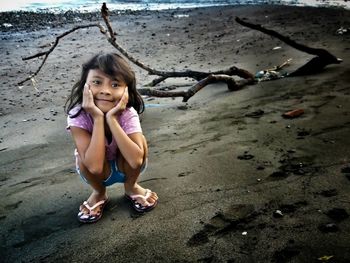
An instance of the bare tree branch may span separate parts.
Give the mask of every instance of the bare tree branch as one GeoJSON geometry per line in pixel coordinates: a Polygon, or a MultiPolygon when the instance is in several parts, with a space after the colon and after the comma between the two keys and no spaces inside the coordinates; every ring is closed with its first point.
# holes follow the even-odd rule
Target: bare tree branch
{"type": "Polygon", "coordinates": [[[255,83],[255,78],[247,78],[243,80],[237,82],[232,76],[224,75],[216,75],[210,74],[201,80],[186,91],[165,91],[147,88],[142,88],[138,90],[141,95],[145,95],[157,97],[183,97],[183,102],[187,102],[189,99],[206,86],[212,83],[219,82],[223,82],[227,84],[229,90],[232,91],[238,90],[242,88],[247,85],[255,83]]]}
{"type": "Polygon", "coordinates": [[[234,20],[238,23],[244,26],[254,29],[271,36],[277,38],[292,47],[303,52],[317,56],[304,65],[288,75],[289,76],[307,75],[320,72],[324,67],[330,64],[338,64],[342,62],[342,59],[337,58],[325,49],[316,48],[312,48],[302,44],[298,43],[291,39],[273,30],[264,28],[264,27],[258,24],[255,24],[244,21],[237,16],[234,20]]]}
{"type": "MultiPolygon", "coordinates": [[[[26,79],[18,83],[20,85],[29,80],[35,83],[34,77],[38,74],[50,53],[55,49],[60,39],[73,32],[79,29],[93,27],[98,27],[105,36],[110,44],[114,47],[131,62],[145,70],[151,75],[155,75],[160,76],[147,85],[152,87],[168,78],[181,77],[189,77],[199,81],[186,91],[169,91],[146,88],[138,89],[140,94],[158,97],[183,97],[183,101],[186,102],[193,96],[203,88],[209,84],[216,82],[222,82],[226,83],[229,90],[232,91],[237,90],[247,85],[254,84],[257,80],[253,74],[246,70],[233,66],[227,69],[214,72],[203,72],[190,70],[182,71],[162,71],[151,68],[128,53],[116,40],[116,34],[113,29],[109,20],[109,14],[107,6],[104,2],[101,8],[102,17],[107,27],[109,33],[99,24],[90,24],[76,27],[64,33],[57,37],[55,42],[48,51],[39,53],[29,57],[23,58],[23,60],[27,60],[39,57],[44,56],[43,60],[37,71],[26,79]],[[243,79],[237,81],[233,78],[234,75],[243,79]]],[[[245,22],[236,16],[236,21],[240,24],[277,38],[289,45],[299,50],[310,54],[317,55],[314,59],[307,63],[303,66],[289,75],[308,74],[313,71],[318,71],[329,64],[337,64],[342,61],[331,54],[327,50],[312,48],[298,43],[274,31],[255,24],[245,22]]],[[[280,69],[288,64],[289,60],[276,68],[276,70],[280,69]]]]}
{"type": "Polygon", "coordinates": [[[106,32],[102,25],[98,24],[87,24],[89,25],[84,25],[75,27],[71,29],[56,37],[56,39],[54,43],[51,48],[47,51],[45,52],[41,52],[29,57],[22,58],[23,61],[28,60],[39,57],[44,56],[44,58],[41,64],[35,72],[25,79],[19,82],[18,81],[18,85],[23,85],[23,83],[29,80],[33,80],[34,77],[38,74],[45,63],[47,59],[51,52],[55,49],[59,42],[61,38],[62,38],[75,31],[79,29],[94,27],[98,27],[99,28],[101,33],[105,34],[106,32]]]}
{"type": "Polygon", "coordinates": [[[255,78],[252,74],[246,70],[235,68],[237,67],[232,67],[226,70],[219,71],[206,73],[207,72],[201,72],[189,70],[177,72],[175,71],[162,71],[154,69],[146,65],[135,58],[128,53],[122,46],[118,44],[115,37],[115,33],[113,30],[109,20],[109,16],[108,9],[104,3],[101,9],[101,13],[104,21],[109,31],[111,37],[107,39],[116,49],[130,61],[141,68],[147,71],[151,75],[156,75],[161,77],[156,79],[151,82],[146,86],[154,86],[164,80],[168,78],[181,77],[189,77],[198,80],[202,79],[206,77],[211,74],[219,74],[236,75],[245,78],[255,78]]]}
{"type": "Polygon", "coordinates": [[[115,32],[114,32],[109,20],[109,13],[106,4],[104,3],[101,8],[101,14],[108,30],[109,35],[104,28],[99,24],[93,24],[76,27],[68,31],[57,37],[55,42],[49,50],[45,52],[41,52],[32,56],[23,59],[24,61],[38,57],[45,56],[43,61],[37,71],[26,79],[18,83],[19,86],[28,80],[32,80],[33,84],[34,77],[38,74],[50,53],[54,50],[61,38],[79,29],[97,26],[100,30],[107,38],[108,42],[116,48],[119,52],[136,65],[145,70],[151,75],[158,75],[159,77],[151,82],[148,86],[154,86],[162,81],[172,77],[189,77],[199,81],[199,82],[186,91],[165,91],[150,89],[139,89],[139,92],[143,95],[147,95],[159,97],[183,97],[183,101],[187,101],[200,90],[209,84],[215,82],[225,82],[227,85],[229,90],[236,90],[244,86],[255,82],[254,75],[248,71],[233,66],[227,69],[214,72],[203,72],[190,70],[182,71],[161,71],[151,68],[132,56],[116,41],[115,32]],[[231,75],[236,75],[245,79],[239,82],[236,82],[231,75]]]}
{"type": "Polygon", "coordinates": [[[189,77],[194,79],[198,81],[209,76],[210,75],[230,75],[228,76],[236,75],[242,78],[249,79],[254,78],[254,75],[248,71],[243,69],[240,69],[234,66],[230,67],[230,68],[213,72],[203,72],[190,70],[177,72],[176,71],[170,72],[162,72],[163,75],[159,78],[154,80],[150,83],[145,86],[154,86],[162,81],[163,81],[168,78],[177,77],[189,77]]]}

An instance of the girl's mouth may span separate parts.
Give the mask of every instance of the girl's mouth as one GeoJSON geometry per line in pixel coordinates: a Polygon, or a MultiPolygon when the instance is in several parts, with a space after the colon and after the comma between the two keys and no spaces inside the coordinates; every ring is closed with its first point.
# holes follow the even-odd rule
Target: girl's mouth
{"type": "Polygon", "coordinates": [[[113,102],[111,100],[103,99],[95,99],[96,101],[107,102],[113,102]]]}

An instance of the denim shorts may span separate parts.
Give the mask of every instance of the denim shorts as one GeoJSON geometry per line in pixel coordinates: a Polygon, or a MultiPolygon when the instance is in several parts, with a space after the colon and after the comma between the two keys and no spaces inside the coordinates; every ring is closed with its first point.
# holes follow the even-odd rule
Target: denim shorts
{"type": "MultiPolygon", "coordinates": [[[[104,186],[110,186],[116,183],[124,183],[125,181],[125,174],[120,171],[119,170],[117,165],[116,160],[111,160],[107,161],[109,162],[111,168],[111,172],[108,178],[102,182],[104,186]]],[[[148,159],[146,159],[144,163],[143,163],[141,167],[140,174],[141,175],[146,171],[148,163],[148,159]]],[[[77,164],[76,169],[77,173],[80,175],[84,182],[88,183],[88,181],[80,170],[79,166],[77,164]]]]}

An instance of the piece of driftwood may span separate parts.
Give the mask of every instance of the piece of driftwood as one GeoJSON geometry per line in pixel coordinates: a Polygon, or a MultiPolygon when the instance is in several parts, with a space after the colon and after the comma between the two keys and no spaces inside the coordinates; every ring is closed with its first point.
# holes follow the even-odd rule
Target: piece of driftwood
{"type": "Polygon", "coordinates": [[[158,90],[150,88],[144,88],[138,89],[139,93],[142,95],[157,97],[183,97],[183,102],[186,102],[199,91],[206,86],[212,83],[218,82],[222,82],[226,83],[229,90],[231,91],[235,91],[240,89],[247,85],[255,83],[255,78],[250,78],[244,79],[237,81],[232,76],[224,75],[217,75],[209,74],[208,76],[198,82],[189,89],[185,91],[170,91],[158,90]]]}
{"type": "MultiPolygon", "coordinates": [[[[152,68],[134,57],[128,52],[117,42],[116,35],[110,23],[108,8],[104,2],[101,8],[101,14],[108,30],[98,23],[79,26],[72,29],[64,33],[57,37],[55,42],[48,51],[38,53],[29,57],[23,58],[23,60],[32,59],[43,56],[45,57],[36,72],[17,84],[20,85],[29,80],[35,83],[34,77],[39,73],[45,62],[48,57],[58,44],[60,39],[73,32],[79,29],[93,27],[98,27],[103,35],[104,34],[110,44],[115,48],[125,57],[134,64],[148,72],[149,75],[154,75],[159,76],[146,86],[152,87],[169,78],[187,77],[199,81],[186,91],[161,90],[152,88],[145,88],[139,89],[140,95],[145,95],[159,97],[183,97],[183,101],[186,102],[199,91],[206,86],[212,83],[218,82],[222,82],[226,83],[229,90],[232,91],[237,90],[247,85],[250,85],[262,80],[257,78],[247,70],[238,68],[234,66],[227,69],[213,72],[204,72],[191,70],[179,71],[162,71],[152,68]],[[235,80],[233,76],[241,77],[241,80],[235,80]]],[[[326,66],[330,64],[339,64],[342,60],[337,58],[325,49],[312,48],[296,42],[287,37],[280,34],[273,30],[267,29],[259,25],[250,23],[236,17],[236,22],[244,26],[248,27],[277,38],[289,45],[303,52],[315,55],[317,56],[294,72],[288,74],[287,76],[294,76],[312,74],[320,71],[326,66]]],[[[280,69],[289,63],[289,60],[276,68],[280,69]]],[[[263,81],[270,79],[266,78],[263,81]]]]}
{"type": "Polygon", "coordinates": [[[238,68],[234,66],[227,69],[214,72],[203,72],[190,70],[180,71],[162,71],[152,68],[134,57],[121,46],[116,40],[116,34],[113,29],[110,22],[108,9],[106,4],[104,2],[101,8],[101,14],[107,28],[107,32],[101,24],[94,24],[79,26],[72,29],[58,36],[53,46],[47,51],[38,53],[29,57],[23,58],[23,60],[27,60],[43,56],[45,56],[37,71],[24,80],[17,84],[20,85],[29,80],[35,81],[34,77],[39,73],[47,58],[55,48],[63,37],[81,28],[95,27],[99,27],[101,32],[106,36],[109,43],[114,47],[125,57],[130,61],[139,67],[147,71],[149,75],[155,75],[159,76],[146,86],[152,87],[165,80],[168,78],[187,77],[197,80],[198,82],[186,91],[171,91],[159,90],[148,88],[139,89],[140,94],[158,97],[183,97],[183,101],[187,101],[200,90],[207,85],[216,82],[222,82],[226,83],[229,90],[231,91],[236,90],[250,84],[255,83],[254,75],[247,70],[238,68]],[[236,81],[232,76],[237,76],[243,79],[242,80],[236,81]]]}
{"type": "Polygon", "coordinates": [[[310,47],[296,42],[288,37],[284,36],[277,32],[271,29],[267,29],[260,25],[247,22],[243,20],[236,16],[235,21],[242,25],[261,32],[271,36],[277,38],[288,45],[298,50],[312,55],[317,55],[308,62],[293,72],[289,73],[287,76],[292,77],[290,76],[295,76],[308,75],[318,73],[325,67],[330,64],[338,64],[342,62],[342,60],[336,57],[328,51],[324,49],[310,47]]]}
{"type": "MultiPolygon", "coordinates": [[[[228,69],[215,72],[202,72],[190,70],[182,71],[162,71],[152,68],[139,60],[136,59],[121,46],[116,40],[115,36],[116,34],[112,28],[109,18],[109,14],[108,9],[104,2],[101,8],[101,14],[106,25],[109,31],[109,36],[108,41],[122,54],[130,61],[141,68],[147,71],[149,75],[155,75],[160,76],[147,85],[152,87],[165,80],[168,78],[176,78],[180,77],[184,78],[187,77],[194,79],[198,81],[207,77],[210,75],[221,75],[225,74],[231,76],[235,75],[242,78],[247,79],[255,78],[253,74],[246,70],[237,68],[233,66],[228,69]]],[[[155,92],[154,94],[159,94],[155,92]]],[[[213,78],[210,79],[214,80],[213,78]]]]}

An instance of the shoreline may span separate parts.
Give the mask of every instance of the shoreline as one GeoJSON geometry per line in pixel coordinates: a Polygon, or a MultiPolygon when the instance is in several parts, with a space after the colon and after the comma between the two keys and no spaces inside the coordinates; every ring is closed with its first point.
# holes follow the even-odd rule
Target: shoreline
{"type": "MultiPolygon", "coordinates": [[[[20,31],[31,32],[44,29],[49,29],[62,28],[68,25],[79,25],[82,23],[86,23],[99,21],[103,22],[100,11],[83,12],[74,10],[68,10],[61,13],[49,12],[15,11],[0,12],[0,35],[4,33],[14,33],[20,31]]],[[[335,6],[305,6],[278,4],[253,4],[232,5],[228,4],[228,5],[209,6],[190,8],[181,8],[157,10],[110,10],[110,19],[114,19],[118,17],[132,15],[136,16],[145,15],[150,15],[160,13],[174,13],[185,14],[191,11],[209,9],[233,8],[256,7],[256,8],[263,7],[276,7],[307,8],[324,9],[350,11],[348,9],[335,6]]]]}

